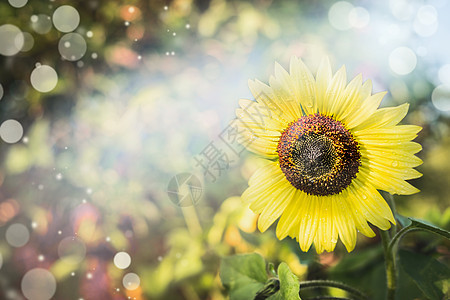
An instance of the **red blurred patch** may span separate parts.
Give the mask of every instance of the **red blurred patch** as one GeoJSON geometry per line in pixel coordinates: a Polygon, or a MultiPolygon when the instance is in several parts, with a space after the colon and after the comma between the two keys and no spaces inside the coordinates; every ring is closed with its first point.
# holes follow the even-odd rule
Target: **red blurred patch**
{"type": "Polygon", "coordinates": [[[135,6],[129,5],[124,5],[120,10],[120,17],[126,21],[131,21],[142,18],[141,17],[141,12],[139,8],[135,6]]]}
{"type": "Polygon", "coordinates": [[[107,58],[108,62],[125,67],[132,69],[137,67],[139,61],[137,53],[123,46],[114,46],[109,52],[107,56],[107,58]]]}
{"type": "Polygon", "coordinates": [[[2,226],[5,224],[19,213],[20,209],[20,205],[19,204],[16,200],[12,199],[8,199],[4,202],[0,203],[0,226],[2,226]]]}
{"type": "Polygon", "coordinates": [[[135,40],[140,40],[144,35],[145,30],[143,26],[142,25],[134,24],[132,25],[130,25],[127,29],[127,35],[129,38],[130,39],[134,41],[135,40]]]}

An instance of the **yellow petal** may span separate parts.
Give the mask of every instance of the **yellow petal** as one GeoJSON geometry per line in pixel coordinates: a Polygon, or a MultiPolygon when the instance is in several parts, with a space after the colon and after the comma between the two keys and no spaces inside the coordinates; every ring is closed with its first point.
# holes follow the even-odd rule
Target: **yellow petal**
{"type": "Polygon", "coordinates": [[[265,137],[261,137],[255,136],[255,134],[245,129],[241,129],[241,131],[238,136],[238,141],[243,145],[249,150],[257,154],[270,158],[274,158],[278,157],[277,150],[278,141],[270,138],[265,137]]]}
{"type": "Polygon", "coordinates": [[[321,198],[314,196],[309,196],[308,199],[307,204],[304,211],[299,212],[301,220],[299,228],[299,236],[298,236],[300,248],[305,252],[307,252],[311,245],[314,239],[318,225],[318,221],[320,212],[320,204],[321,198]]]}
{"type": "Polygon", "coordinates": [[[359,105],[362,100],[361,90],[362,88],[362,75],[360,74],[354,78],[347,86],[344,91],[343,97],[339,98],[340,102],[335,107],[333,110],[335,118],[340,121],[345,123],[346,117],[350,115],[354,111],[356,106],[359,105]]]}
{"type": "Polygon", "coordinates": [[[402,179],[391,176],[386,177],[374,170],[372,170],[362,165],[359,172],[366,177],[367,181],[369,181],[378,189],[386,191],[392,194],[398,194],[407,195],[414,194],[420,191],[409,183],[402,179]]]}
{"type": "Polygon", "coordinates": [[[291,201],[296,190],[293,186],[289,186],[282,191],[284,192],[279,193],[276,197],[274,196],[270,202],[266,205],[261,214],[258,220],[258,229],[262,232],[266,231],[269,226],[277,219],[278,219],[283,212],[291,201]]]}
{"type": "Polygon", "coordinates": [[[265,107],[270,108],[272,112],[272,116],[280,122],[287,124],[299,118],[292,114],[289,106],[284,102],[282,98],[277,95],[273,88],[265,84],[258,80],[253,81],[249,79],[248,84],[249,88],[255,98],[256,101],[265,107]]]}
{"type": "Polygon", "coordinates": [[[406,115],[409,107],[408,102],[403,104],[396,107],[388,107],[379,109],[373,113],[370,117],[360,124],[353,129],[353,131],[358,131],[363,130],[368,128],[383,127],[389,127],[397,125],[406,115]]]}
{"type": "Polygon", "coordinates": [[[362,101],[363,101],[369,97],[372,93],[372,81],[369,79],[364,82],[360,91],[361,95],[361,97],[362,101]]]}
{"type": "Polygon", "coordinates": [[[305,205],[306,201],[308,201],[304,198],[308,196],[304,193],[299,190],[295,189],[295,194],[292,201],[288,205],[284,211],[277,225],[276,232],[277,238],[281,240],[287,236],[296,237],[298,236],[299,225],[300,221],[299,213],[305,205]]]}
{"type": "Polygon", "coordinates": [[[287,180],[284,179],[279,182],[273,185],[268,189],[259,189],[259,191],[255,189],[257,194],[253,199],[249,207],[254,213],[259,214],[273,201],[279,201],[277,200],[284,191],[292,187],[287,180]]]}
{"type": "Polygon", "coordinates": [[[334,114],[334,109],[337,103],[341,102],[340,98],[344,97],[344,92],[346,84],[346,71],[345,66],[342,66],[336,73],[333,77],[327,89],[326,94],[323,105],[323,110],[321,113],[325,115],[330,116],[334,114]]]}
{"type": "Polygon", "coordinates": [[[249,183],[249,187],[242,195],[242,200],[247,203],[252,202],[264,197],[264,195],[272,190],[284,185],[288,182],[285,177],[280,168],[274,163],[270,163],[270,164],[260,169],[250,178],[249,183]],[[257,180],[253,178],[259,178],[257,180]]]}
{"type": "Polygon", "coordinates": [[[270,180],[272,176],[282,175],[281,174],[281,170],[277,162],[273,162],[268,160],[262,160],[267,164],[263,166],[256,170],[254,174],[250,177],[248,184],[251,186],[256,185],[265,180],[270,180]]]}
{"type": "Polygon", "coordinates": [[[336,225],[333,219],[333,207],[332,202],[335,201],[336,196],[332,196],[328,197],[323,197],[322,205],[320,209],[321,213],[320,221],[318,226],[317,235],[317,240],[314,242],[317,252],[320,253],[324,250],[329,252],[333,251],[337,242],[338,238],[338,233],[336,225]]]}
{"type": "Polygon", "coordinates": [[[383,98],[386,94],[386,92],[381,92],[373,95],[369,97],[361,103],[361,106],[353,112],[351,117],[347,118],[345,122],[347,125],[347,129],[352,129],[366,120],[374,113],[379,106],[383,98]]]}
{"type": "Polygon", "coordinates": [[[319,112],[325,111],[327,105],[325,105],[326,101],[326,92],[330,83],[332,79],[332,72],[329,59],[327,56],[321,62],[317,71],[316,80],[316,94],[317,104],[319,112]]]}
{"type": "Polygon", "coordinates": [[[292,85],[291,86],[294,91],[296,99],[300,104],[304,111],[308,114],[314,114],[317,110],[317,106],[315,84],[314,78],[310,71],[299,58],[293,57],[290,62],[290,72],[292,85]]]}
{"type": "Polygon", "coordinates": [[[418,178],[422,176],[422,174],[416,170],[409,167],[398,167],[398,162],[394,160],[396,164],[392,165],[390,159],[385,159],[381,158],[377,160],[372,158],[371,160],[369,157],[365,157],[360,160],[366,169],[367,168],[372,172],[377,174],[376,177],[384,177],[387,181],[390,178],[395,178],[407,180],[412,179],[418,178]]]}
{"type": "MultiPolygon", "coordinates": [[[[353,200],[352,206],[357,210],[358,214],[362,214],[363,218],[372,224],[383,230],[389,229],[391,225],[387,219],[382,213],[375,210],[380,204],[375,202],[371,196],[366,189],[359,188],[355,185],[347,188],[353,200]]],[[[360,232],[370,237],[373,236],[373,231],[365,226],[361,227],[366,229],[360,232]]],[[[382,206],[383,209],[387,209],[383,205],[382,206]]]]}
{"type": "Polygon", "coordinates": [[[393,149],[385,148],[380,148],[371,147],[367,148],[361,149],[360,150],[362,157],[366,157],[370,161],[378,162],[378,164],[383,164],[389,167],[399,168],[412,167],[417,167],[423,163],[421,159],[411,153],[404,150],[401,147],[393,149]]]}
{"type": "Polygon", "coordinates": [[[277,97],[278,101],[285,104],[294,120],[298,119],[303,115],[301,111],[301,107],[299,102],[296,96],[292,86],[292,80],[288,73],[282,66],[275,62],[275,77],[271,76],[269,80],[270,87],[273,89],[274,93],[277,97]]]}
{"type": "Polygon", "coordinates": [[[341,197],[336,197],[335,201],[332,201],[333,220],[338,230],[340,238],[349,253],[354,249],[356,243],[356,230],[354,221],[352,217],[352,213],[349,208],[346,201],[341,197]]]}
{"type": "Polygon", "coordinates": [[[399,125],[394,127],[386,128],[372,128],[359,131],[353,133],[357,141],[365,145],[383,146],[387,144],[398,145],[402,143],[411,141],[416,137],[418,132],[422,129],[420,126],[410,125],[399,125]]]}
{"type": "Polygon", "coordinates": [[[389,222],[395,224],[395,220],[393,216],[392,212],[389,206],[373,185],[371,181],[366,178],[362,179],[360,175],[356,178],[353,183],[349,188],[349,192],[353,193],[353,196],[359,199],[360,201],[354,203],[356,204],[360,204],[360,211],[365,215],[367,220],[383,230],[386,230],[390,228],[389,222]]]}
{"type": "Polygon", "coordinates": [[[360,232],[368,237],[374,237],[375,234],[368,224],[366,219],[365,212],[361,211],[359,202],[362,197],[359,192],[354,190],[355,189],[351,186],[342,192],[342,197],[346,198],[349,208],[353,215],[356,227],[360,232]]]}
{"type": "Polygon", "coordinates": [[[262,129],[266,129],[276,131],[280,131],[284,130],[286,126],[286,122],[283,118],[283,113],[279,110],[270,108],[269,106],[264,103],[258,103],[257,101],[253,101],[245,99],[240,99],[239,102],[240,109],[236,109],[236,116],[241,119],[245,119],[252,123],[258,124],[258,128],[262,129]]]}

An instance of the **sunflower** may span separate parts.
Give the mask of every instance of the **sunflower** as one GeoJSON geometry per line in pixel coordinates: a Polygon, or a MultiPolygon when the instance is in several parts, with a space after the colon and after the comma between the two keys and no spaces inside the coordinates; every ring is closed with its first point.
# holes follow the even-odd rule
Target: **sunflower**
{"type": "Polygon", "coordinates": [[[266,163],[251,176],[247,190],[242,194],[242,199],[250,205],[250,209],[259,214],[258,227],[261,232],[265,231],[279,218],[275,234],[280,240],[288,236],[297,239],[302,250],[307,251],[314,244],[317,252],[333,251],[339,237],[349,253],[354,249],[358,231],[369,237],[376,236],[368,222],[383,230],[388,230],[395,221],[391,209],[377,190],[383,190],[393,194],[412,194],[420,191],[405,181],[423,175],[413,168],[423,163],[415,154],[421,150],[421,145],[412,141],[422,127],[411,125],[397,125],[405,116],[409,107],[407,103],[394,107],[378,108],[386,92],[372,94],[372,84],[370,80],[363,82],[361,73],[347,84],[345,65],[333,75],[328,58],[322,60],[315,77],[300,59],[292,57],[289,73],[278,64],[275,65],[275,76],[270,77],[269,86],[257,80],[249,80],[249,87],[256,101],[241,99],[236,112],[240,141],[249,150],[264,157],[266,163]]]}

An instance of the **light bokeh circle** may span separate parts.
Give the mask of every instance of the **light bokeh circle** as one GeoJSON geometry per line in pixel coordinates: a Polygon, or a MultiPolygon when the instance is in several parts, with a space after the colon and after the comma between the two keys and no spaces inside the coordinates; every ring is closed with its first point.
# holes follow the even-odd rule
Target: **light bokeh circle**
{"type": "Polygon", "coordinates": [[[350,12],[353,10],[354,6],[350,3],[346,1],[338,1],[331,6],[328,12],[328,18],[331,25],[336,29],[344,31],[349,29],[353,26],[350,23],[349,18],[350,12]]]}
{"type": "MultiPolygon", "coordinates": [[[[450,84],[450,64],[446,64],[442,66],[441,66],[438,72],[438,75],[439,79],[442,83],[449,84],[450,84]]],[[[1,90],[0,92],[0,100],[1,98],[1,90]]]]}
{"type": "Polygon", "coordinates": [[[26,52],[32,49],[34,45],[34,39],[32,35],[30,33],[26,32],[22,32],[23,37],[24,41],[23,46],[22,46],[20,51],[25,52],[26,52]]]}
{"type": "Polygon", "coordinates": [[[430,24],[424,24],[419,21],[416,19],[413,24],[414,31],[420,36],[423,37],[427,37],[431,36],[437,32],[439,26],[437,22],[430,24]]]}
{"type": "Polygon", "coordinates": [[[140,279],[138,275],[134,273],[126,273],[128,274],[124,275],[122,282],[124,287],[129,290],[133,290],[137,289],[140,285],[140,279]]]}
{"type": "Polygon", "coordinates": [[[71,61],[76,61],[80,59],[84,56],[86,52],[87,46],[85,39],[81,35],[77,33],[69,33],[60,38],[59,42],[58,47],[59,52],[64,59],[71,61]]]}
{"type": "Polygon", "coordinates": [[[125,269],[129,267],[131,263],[131,258],[129,254],[125,252],[118,252],[114,257],[113,261],[115,266],[120,269],[125,269]]]}
{"type": "Polygon", "coordinates": [[[425,5],[421,7],[420,7],[417,13],[417,18],[422,24],[426,25],[430,25],[436,23],[438,18],[438,14],[436,9],[434,6],[430,5],[425,5]]]}
{"type": "Polygon", "coordinates": [[[51,67],[47,65],[38,65],[32,72],[30,78],[31,84],[37,91],[45,93],[49,92],[55,88],[57,84],[58,80],[58,76],[56,71],[51,67]]]}
{"type": "Polygon", "coordinates": [[[30,235],[28,230],[24,225],[19,223],[15,223],[15,224],[10,225],[6,231],[6,241],[12,246],[17,248],[23,246],[29,241],[30,235]]]}
{"type": "Polygon", "coordinates": [[[410,73],[415,69],[417,62],[417,58],[415,53],[410,48],[406,47],[399,47],[394,49],[389,56],[389,66],[393,72],[399,75],[406,75],[410,73]]]}
{"type": "Polygon", "coordinates": [[[413,17],[415,9],[411,2],[413,1],[405,0],[393,0],[388,2],[392,13],[398,20],[405,21],[409,20],[413,17]]]}
{"type": "Polygon", "coordinates": [[[32,300],[46,300],[51,299],[54,295],[56,291],[56,282],[55,278],[52,273],[45,269],[41,268],[35,268],[28,271],[23,277],[21,283],[21,289],[23,294],[27,299],[32,300]]]}
{"type": "Polygon", "coordinates": [[[4,142],[12,144],[17,142],[22,138],[23,134],[23,128],[21,124],[17,121],[13,119],[11,119],[4,121],[0,126],[0,136],[1,138],[4,142]]]}
{"type": "Polygon", "coordinates": [[[38,15],[32,15],[30,19],[31,21],[31,26],[33,30],[37,33],[41,34],[45,34],[49,32],[51,30],[52,26],[52,22],[50,16],[44,14],[40,14],[38,15]]]}
{"type": "Polygon", "coordinates": [[[6,56],[12,56],[18,53],[22,48],[24,43],[24,39],[22,31],[18,27],[14,25],[9,24],[5,24],[0,26],[0,54],[6,56]]]}
{"type": "Polygon", "coordinates": [[[370,15],[368,11],[365,8],[361,7],[354,7],[349,13],[348,17],[349,23],[352,27],[360,29],[365,27],[369,24],[370,20],[370,15]]]}
{"type": "Polygon", "coordinates": [[[433,90],[431,98],[432,102],[436,109],[446,112],[450,111],[450,84],[445,84],[437,86],[434,90],[433,90]]]}
{"type": "Polygon", "coordinates": [[[55,27],[58,31],[66,33],[71,32],[77,28],[80,22],[80,16],[77,10],[73,7],[69,5],[64,5],[59,7],[54,11],[53,16],[53,23],[55,27]]]}
{"type": "Polygon", "coordinates": [[[20,8],[26,5],[28,1],[29,0],[8,0],[9,4],[12,6],[16,8],[20,8]]]}

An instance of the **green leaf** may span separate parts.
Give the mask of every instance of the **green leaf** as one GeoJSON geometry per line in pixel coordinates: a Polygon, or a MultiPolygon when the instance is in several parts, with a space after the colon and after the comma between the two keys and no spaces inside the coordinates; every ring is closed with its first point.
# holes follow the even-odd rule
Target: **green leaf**
{"type": "Polygon", "coordinates": [[[228,257],[223,257],[220,268],[220,277],[223,285],[229,292],[230,300],[244,300],[253,299],[258,291],[264,286],[268,278],[266,271],[264,259],[258,254],[255,253],[251,254],[236,255],[228,257]]]}
{"type": "Polygon", "coordinates": [[[412,279],[428,299],[437,300],[443,299],[444,293],[439,286],[439,282],[450,278],[450,269],[445,265],[441,263],[429,256],[402,250],[399,252],[400,262],[403,269],[412,279]]]}
{"type": "Polygon", "coordinates": [[[250,254],[236,255],[223,258],[220,268],[220,277],[224,286],[229,291],[230,300],[246,300],[251,299],[260,300],[264,299],[273,300],[282,300],[286,299],[293,300],[301,300],[299,296],[299,290],[300,286],[299,281],[296,275],[292,273],[287,264],[283,262],[278,266],[278,278],[274,277],[269,279],[266,272],[265,261],[259,254],[254,253],[250,254]]]}
{"type": "Polygon", "coordinates": [[[440,235],[448,239],[450,239],[450,232],[425,221],[413,218],[409,218],[412,222],[411,227],[418,228],[432,232],[440,235]]]}
{"type": "Polygon", "coordinates": [[[280,288],[279,292],[282,298],[280,299],[285,299],[300,300],[299,293],[299,287],[300,289],[299,281],[296,275],[291,271],[286,263],[282,262],[278,268],[278,275],[280,282],[280,288]]]}
{"type": "Polygon", "coordinates": [[[412,222],[411,221],[410,219],[404,216],[397,213],[395,213],[395,217],[398,222],[402,227],[406,227],[410,226],[412,222]]]}

